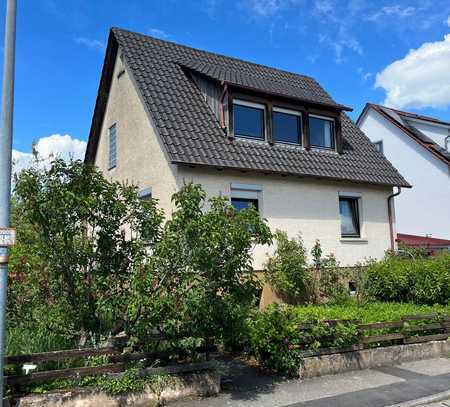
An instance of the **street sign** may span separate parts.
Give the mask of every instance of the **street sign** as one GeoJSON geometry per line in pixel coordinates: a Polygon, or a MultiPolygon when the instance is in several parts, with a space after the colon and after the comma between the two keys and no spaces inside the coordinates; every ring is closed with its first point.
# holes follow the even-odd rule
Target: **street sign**
{"type": "Polygon", "coordinates": [[[0,228],[0,247],[4,247],[2,248],[14,246],[16,242],[16,230],[13,228],[0,228]]]}

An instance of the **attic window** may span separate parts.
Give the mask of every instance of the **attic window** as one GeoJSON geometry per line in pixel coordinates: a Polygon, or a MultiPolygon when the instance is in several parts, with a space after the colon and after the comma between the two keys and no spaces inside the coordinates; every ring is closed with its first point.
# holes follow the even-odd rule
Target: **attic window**
{"type": "Polygon", "coordinates": [[[265,105],[236,99],[233,102],[233,123],[234,133],[236,137],[240,137],[264,140],[264,136],[265,128],[264,124],[265,116],[265,105]]]}
{"type": "Polygon", "coordinates": [[[293,144],[301,144],[302,132],[301,112],[274,107],[272,118],[273,123],[272,128],[272,136],[274,141],[277,142],[293,144]]]}
{"type": "Polygon", "coordinates": [[[335,149],[335,123],[333,118],[325,117],[323,116],[309,115],[310,143],[312,147],[327,149],[335,149]]]}

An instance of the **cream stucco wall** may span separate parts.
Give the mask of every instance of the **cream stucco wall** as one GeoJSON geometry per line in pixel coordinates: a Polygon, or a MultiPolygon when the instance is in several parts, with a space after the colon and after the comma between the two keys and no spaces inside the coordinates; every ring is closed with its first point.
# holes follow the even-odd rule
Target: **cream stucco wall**
{"type": "MultiPolygon", "coordinates": [[[[197,168],[180,168],[178,172],[178,182],[180,187],[184,182],[192,182],[202,184],[209,196],[230,196],[232,183],[255,185],[261,186],[260,201],[260,211],[263,217],[267,219],[272,230],[278,229],[285,230],[291,238],[301,233],[306,247],[311,249],[316,239],[320,239],[325,254],[333,253],[343,266],[349,266],[370,257],[381,259],[390,245],[390,238],[387,205],[387,198],[392,192],[392,188],[370,186],[359,184],[269,175],[243,173],[238,171],[197,168]],[[339,192],[361,194],[361,239],[341,239],[339,204],[339,192]]],[[[256,247],[254,255],[254,267],[261,270],[267,254],[274,248],[256,247]]]]}
{"type": "MultiPolygon", "coordinates": [[[[161,207],[170,216],[172,209],[171,197],[174,192],[182,187],[183,183],[191,181],[202,184],[209,196],[230,195],[231,183],[259,185],[262,189],[259,195],[262,216],[267,219],[272,230],[279,229],[285,230],[292,237],[301,233],[308,250],[312,247],[316,239],[320,239],[325,253],[334,253],[343,266],[352,265],[369,257],[381,258],[389,247],[390,241],[387,207],[387,197],[392,192],[391,188],[370,186],[366,185],[270,175],[244,173],[238,171],[180,167],[170,164],[160,140],[154,129],[150,117],[145,110],[132,79],[127,71],[118,78],[118,74],[125,69],[119,55],[117,59],[97,152],[95,163],[110,179],[137,184],[140,189],[152,188],[152,196],[158,199],[161,207]],[[340,238],[339,192],[361,193],[362,238],[344,240],[340,238]],[[117,166],[113,169],[108,169],[109,143],[108,130],[115,123],[117,128],[117,166]]],[[[267,255],[273,248],[257,247],[254,253],[254,267],[261,270],[267,255]]]]}
{"type": "Polygon", "coordinates": [[[120,53],[116,60],[111,88],[104,117],[95,163],[108,178],[138,185],[141,190],[151,188],[153,196],[159,199],[159,204],[167,213],[171,213],[171,196],[176,190],[176,167],[170,164],[166,157],[160,141],[155,132],[152,124],[127,70],[118,79],[118,74],[123,71],[125,67],[120,58],[120,53]],[[109,128],[116,123],[117,135],[117,164],[115,168],[109,170],[109,128]]]}

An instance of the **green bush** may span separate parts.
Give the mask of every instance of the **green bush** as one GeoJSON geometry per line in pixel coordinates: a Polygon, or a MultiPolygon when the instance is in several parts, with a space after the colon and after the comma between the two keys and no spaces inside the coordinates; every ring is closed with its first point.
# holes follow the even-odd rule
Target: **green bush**
{"type": "Polygon", "coordinates": [[[307,264],[307,254],[300,236],[296,239],[289,239],[286,232],[278,230],[274,234],[276,242],[276,249],[274,255],[269,258],[265,266],[265,273],[267,281],[286,302],[293,303],[309,302],[314,295],[314,282],[307,264]]]}
{"type": "Polygon", "coordinates": [[[272,305],[265,311],[256,313],[248,322],[248,348],[249,354],[255,357],[263,367],[292,375],[297,375],[302,358],[302,353],[309,350],[332,347],[343,347],[351,345],[358,341],[356,324],[339,324],[335,326],[325,322],[331,320],[352,320],[364,323],[391,321],[396,321],[407,315],[436,312],[441,313],[448,313],[450,308],[446,306],[434,305],[436,306],[390,303],[370,303],[360,307],[354,302],[349,302],[344,305],[310,305],[306,306],[272,305]],[[301,331],[298,327],[302,324],[311,324],[310,328],[301,331]]]}
{"type": "Polygon", "coordinates": [[[424,258],[406,259],[393,256],[389,256],[381,262],[373,262],[367,265],[365,283],[365,290],[369,296],[381,301],[413,302],[419,304],[447,304],[450,299],[450,253],[443,252],[434,257],[424,258]]]}

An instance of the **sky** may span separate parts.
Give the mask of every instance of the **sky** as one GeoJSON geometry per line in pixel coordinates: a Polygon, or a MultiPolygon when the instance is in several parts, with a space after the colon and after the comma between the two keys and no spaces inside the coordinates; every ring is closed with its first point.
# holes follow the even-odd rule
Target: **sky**
{"type": "MultiPolygon", "coordinates": [[[[26,166],[33,143],[42,155],[51,153],[82,158],[90,127],[109,29],[115,26],[191,46],[295,72],[312,76],[340,103],[353,107],[352,117],[355,121],[366,102],[382,103],[393,107],[429,115],[450,121],[450,2],[446,0],[196,0],[189,1],[168,0],[18,0],[14,134],[14,158],[20,166],[26,166]]],[[[1,36],[3,40],[6,1],[0,0],[1,36]]]]}

